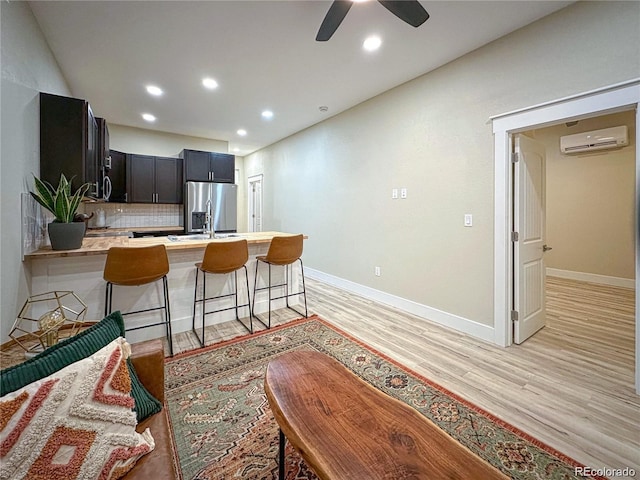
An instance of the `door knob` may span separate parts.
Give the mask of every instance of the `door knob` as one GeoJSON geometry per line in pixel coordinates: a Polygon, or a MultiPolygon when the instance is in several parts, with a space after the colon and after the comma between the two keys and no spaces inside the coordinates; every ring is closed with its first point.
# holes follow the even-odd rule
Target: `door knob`
{"type": "Polygon", "coordinates": [[[549,246],[545,244],[543,246],[543,252],[548,252],[546,251],[552,250],[552,247],[549,246]]]}

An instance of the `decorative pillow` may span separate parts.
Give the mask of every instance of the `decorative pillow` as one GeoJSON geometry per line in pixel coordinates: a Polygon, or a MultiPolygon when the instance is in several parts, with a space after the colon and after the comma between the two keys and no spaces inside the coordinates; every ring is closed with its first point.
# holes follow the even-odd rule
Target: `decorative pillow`
{"type": "MultiPolygon", "coordinates": [[[[123,318],[120,312],[115,311],[96,324],[76,335],[65,339],[36,356],[18,365],[0,371],[0,397],[17,390],[31,383],[41,379],[69,365],[93,354],[116,338],[125,336],[125,331],[123,318]]],[[[135,401],[138,422],[162,409],[161,403],[151,395],[140,382],[131,363],[127,362],[133,384],[132,395],[135,401]]]]}
{"type": "Polygon", "coordinates": [[[135,401],[135,408],[137,421],[140,422],[146,418],[162,410],[162,403],[151,394],[144,386],[139,379],[132,363],[130,359],[127,359],[127,365],[131,379],[132,387],[131,394],[135,401]]]}
{"type": "Polygon", "coordinates": [[[39,480],[52,479],[117,479],[126,474],[140,457],[154,449],[155,443],[148,429],[141,434],[136,432],[136,417],[132,409],[134,401],[130,395],[131,382],[126,363],[131,348],[123,338],[118,338],[94,354],[5,396],[0,402],[0,478],[39,480]]]}
{"type": "Polygon", "coordinates": [[[93,354],[114,340],[119,337],[125,337],[124,321],[120,312],[114,312],[96,324],[76,335],[63,340],[36,356],[22,363],[6,369],[0,372],[0,397],[10,393],[47,376],[69,365],[93,354]]]}

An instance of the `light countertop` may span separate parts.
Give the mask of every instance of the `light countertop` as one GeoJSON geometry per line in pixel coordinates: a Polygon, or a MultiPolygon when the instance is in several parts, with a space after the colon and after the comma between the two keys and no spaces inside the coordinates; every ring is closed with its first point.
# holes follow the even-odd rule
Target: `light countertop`
{"type": "Polygon", "coordinates": [[[38,259],[61,257],[73,257],[106,254],[110,247],[142,247],[160,244],[164,244],[168,251],[176,250],[203,249],[210,242],[217,242],[232,241],[238,239],[246,239],[250,245],[270,243],[273,236],[286,235],[290,233],[276,232],[255,232],[253,233],[241,233],[233,237],[216,239],[172,241],[167,237],[130,238],[123,236],[95,237],[85,237],[81,248],[72,250],[52,250],[50,246],[42,248],[25,255],[25,259],[33,260],[38,259]]]}

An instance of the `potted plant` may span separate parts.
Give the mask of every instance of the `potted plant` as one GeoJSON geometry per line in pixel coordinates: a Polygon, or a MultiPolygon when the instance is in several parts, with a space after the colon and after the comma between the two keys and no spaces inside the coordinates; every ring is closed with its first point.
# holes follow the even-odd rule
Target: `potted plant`
{"type": "Polygon", "coordinates": [[[42,206],[54,215],[54,221],[48,224],[48,231],[51,244],[53,250],[67,250],[81,248],[85,230],[85,222],[74,222],[79,204],[91,185],[88,183],[82,184],[72,195],[71,190],[71,183],[62,173],[57,189],[47,182],[41,180],[34,176],[35,186],[35,192],[30,192],[31,196],[42,206]]]}

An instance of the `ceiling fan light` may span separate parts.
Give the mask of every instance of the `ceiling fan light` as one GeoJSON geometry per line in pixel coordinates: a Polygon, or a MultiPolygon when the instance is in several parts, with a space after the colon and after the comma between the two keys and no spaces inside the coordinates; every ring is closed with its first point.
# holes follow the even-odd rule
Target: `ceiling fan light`
{"type": "Polygon", "coordinates": [[[374,51],[380,48],[382,41],[380,37],[374,35],[366,38],[363,43],[363,48],[368,51],[374,51]]]}

